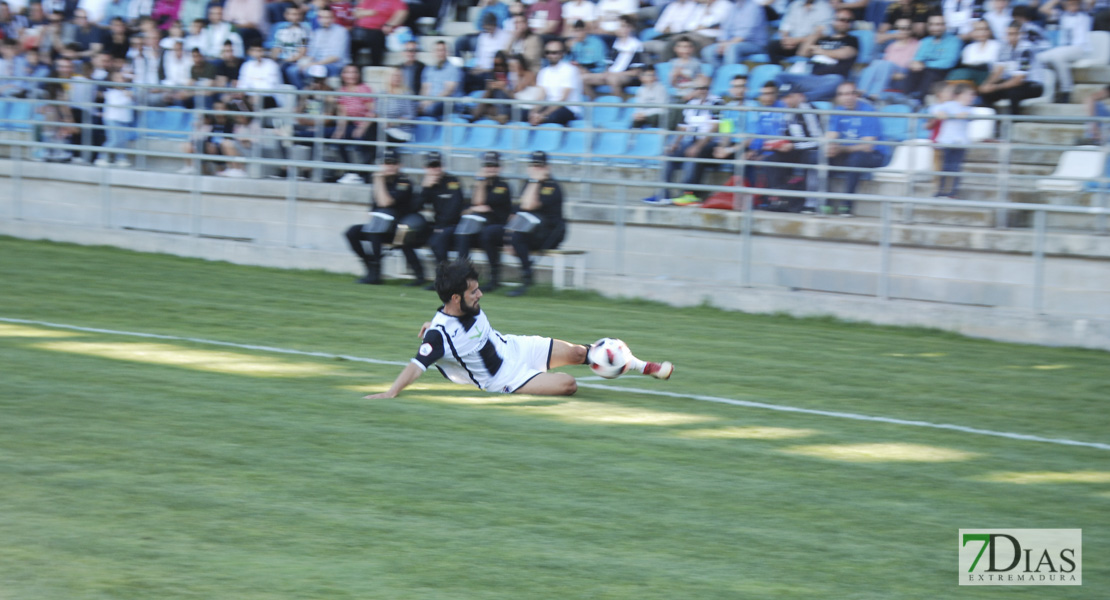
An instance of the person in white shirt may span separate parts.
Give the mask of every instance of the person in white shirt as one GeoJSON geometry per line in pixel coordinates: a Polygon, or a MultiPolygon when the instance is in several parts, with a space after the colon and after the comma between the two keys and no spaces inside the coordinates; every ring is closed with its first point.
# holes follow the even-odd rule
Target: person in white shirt
{"type": "Polygon", "coordinates": [[[637,82],[643,63],[642,55],[643,45],[641,41],[635,37],[635,26],[633,18],[623,14],[620,19],[621,26],[619,30],[617,39],[613,42],[609,66],[606,71],[597,73],[582,73],[582,81],[587,93],[591,98],[595,96],[594,87],[602,85],[610,86],[612,94],[625,97],[624,87],[637,82]]]}
{"type": "Polygon", "coordinates": [[[1071,64],[1086,56],[1091,50],[1089,40],[1092,24],[1091,16],[1084,12],[1080,12],[1080,0],[1063,0],[1063,11],[1059,11],[1058,6],[1061,0],[1048,0],[1039,10],[1044,14],[1049,16],[1058,15],[1059,27],[1059,37],[1056,47],[1040,53],[1037,58],[1046,66],[1053,69],[1056,73],[1058,85],[1055,103],[1069,103],[1074,81],[1071,70],[1071,64]]]}
{"type": "Polygon", "coordinates": [[[1007,40],[1007,30],[1013,19],[1012,11],[1009,0],[990,0],[990,8],[983,15],[983,19],[989,23],[991,30],[993,39],[1000,41],[1007,40]]]}
{"type": "Polygon", "coordinates": [[[570,121],[580,118],[583,109],[579,104],[582,99],[582,81],[578,69],[564,58],[566,54],[565,44],[560,40],[551,40],[545,46],[545,55],[550,64],[539,71],[537,83],[545,92],[545,100],[562,103],[558,105],[548,105],[538,106],[531,110],[528,119],[533,126],[545,123],[556,123],[566,126],[570,121]]]}
{"type": "MultiPolygon", "coordinates": [[[[163,85],[182,86],[187,86],[191,84],[191,70],[193,66],[193,60],[191,54],[184,51],[184,41],[178,41],[173,44],[172,50],[163,53],[161,71],[163,85]]],[[[167,102],[180,105],[194,93],[186,90],[167,92],[167,102]]]]}
{"type": "Polygon", "coordinates": [[[218,5],[212,5],[208,11],[208,25],[199,33],[198,46],[205,57],[210,60],[218,60],[224,44],[227,40],[232,43],[233,53],[236,58],[243,58],[243,39],[234,31],[231,23],[224,21],[223,16],[223,8],[218,5]]]}
{"type": "Polygon", "coordinates": [[[644,42],[645,51],[657,57],[659,61],[664,62],[673,58],[673,47],[675,40],[688,33],[695,31],[699,27],[700,19],[704,6],[696,0],[675,0],[664,8],[653,28],[654,36],[644,42]]]}
{"type": "Polygon", "coordinates": [[[569,37],[573,35],[573,24],[578,21],[582,21],[586,26],[587,33],[595,33],[597,29],[597,23],[599,16],[598,6],[592,0],[571,0],[564,3],[562,8],[563,26],[562,34],[564,38],[569,37]]]}
{"type": "Polygon", "coordinates": [[[780,63],[785,58],[795,56],[800,48],[807,42],[811,44],[829,32],[835,15],[830,3],[825,0],[794,0],[789,6],[779,25],[779,38],[772,41],[767,45],[771,63],[780,63]]]}
{"type": "MultiPolygon", "coordinates": [[[[282,84],[282,75],[279,65],[273,60],[265,56],[265,52],[261,45],[251,46],[248,52],[249,60],[243,63],[241,67],[237,87],[243,90],[270,90],[275,89],[282,84]]],[[[255,110],[277,107],[276,100],[270,94],[250,94],[255,110]]]]}
{"type": "Polygon", "coordinates": [[[971,39],[961,52],[960,65],[950,72],[947,81],[971,81],[977,86],[984,81],[997,61],[1002,45],[998,40],[991,39],[992,35],[989,23],[984,20],[978,20],[973,23],[971,31],[971,39]]]}
{"type": "Polygon", "coordinates": [[[968,41],[971,37],[975,9],[980,4],[979,0],[943,0],[942,11],[949,32],[959,36],[963,41],[968,41]]]}
{"type": "MultiPolygon", "coordinates": [[[[108,166],[112,164],[110,158],[113,149],[121,149],[126,147],[129,142],[135,139],[133,100],[131,90],[127,87],[109,87],[104,93],[103,121],[107,129],[106,133],[107,139],[103,146],[104,151],[100,152],[94,164],[98,166],[108,166]]],[[[132,164],[127,160],[127,154],[116,153],[115,167],[128,167],[132,164]]],[[[110,75],[110,80],[114,83],[126,83],[125,74],[121,71],[116,71],[110,75]]]]}
{"type": "Polygon", "coordinates": [[[603,35],[615,35],[620,28],[620,16],[628,16],[632,18],[636,17],[639,10],[639,3],[635,0],[601,0],[597,5],[598,19],[597,28],[599,33],[603,35]]]}

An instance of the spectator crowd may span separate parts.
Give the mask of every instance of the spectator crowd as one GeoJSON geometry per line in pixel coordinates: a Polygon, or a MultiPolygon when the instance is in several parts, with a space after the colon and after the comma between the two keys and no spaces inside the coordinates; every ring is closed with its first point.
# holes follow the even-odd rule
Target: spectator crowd
{"type": "MultiPolygon", "coordinates": [[[[966,145],[969,109],[975,104],[1021,114],[1023,102],[1049,94],[1057,102],[1070,102],[1075,88],[1072,65],[1092,52],[1092,31],[1110,31],[1110,0],[790,0],[536,0],[530,3],[478,0],[472,35],[440,36],[429,46],[431,61],[420,62],[421,36],[434,34],[466,7],[447,0],[276,0],[0,0],[0,97],[44,98],[44,139],[58,144],[88,142],[103,147],[96,164],[129,165],[125,149],[138,122],[136,104],[202,110],[186,152],[224,156],[222,176],[246,177],[240,158],[248,152],[258,119],[234,115],[278,106],[270,91],[287,85],[308,92],[297,96],[294,134],[325,136],[344,164],[374,163],[376,139],[400,145],[413,139],[413,118],[424,117],[567,125],[585,118],[581,103],[606,94],[632,105],[629,121],[604,127],[663,127],[675,130],[665,146],[664,188],[647,202],[693,204],[706,198],[683,187],[702,182],[707,159],[747,158],[749,166],[742,175],[751,184],[772,189],[813,190],[812,170],[792,167],[818,163],[820,151],[831,165],[865,170],[884,163],[876,111],[891,103],[928,111],[938,144],[966,145]],[[362,81],[362,67],[383,65],[391,51],[399,55],[380,90],[362,81]],[[212,87],[212,92],[130,87],[126,84],[212,87]],[[854,111],[823,120],[805,112],[815,107],[854,111]],[[687,105],[678,116],[652,105],[668,101],[687,105]],[[482,99],[555,103],[511,105],[482,103],[482,99]],[[712,89],[717,74],[729,69],[725,89],[712,89]],[[27,82],[17,77],[52,77],[54,83],[27,82]],[[394,96],[407,94],[429,97],[418,103],[394,96]]],[[[805,210],[807,201],[769,196],[760,199],[762,207],[794,211],[805,210]]],[[[964,153],[946,149],[941,170],[958,173],[964,153]]],[[[339,169],[334,179],[342,183],[364,183],[358,172],[339,169]]],[[[55,147],[44,158],[71,161],[79,157],[55,147]]],[[[956,176],[937,189],[938,195],[957,196],[956,176]]],[[[847,170],[846,189],[855,192],[860,173],[847,170]]],[[[853,209],[846,201],[831,209],[848,217],[853,209]]],[[[182,171],[208,167],[190,162],[182,171]]],[[[1105,110],[1090,102],[1091,113],[1105,110]]]]}

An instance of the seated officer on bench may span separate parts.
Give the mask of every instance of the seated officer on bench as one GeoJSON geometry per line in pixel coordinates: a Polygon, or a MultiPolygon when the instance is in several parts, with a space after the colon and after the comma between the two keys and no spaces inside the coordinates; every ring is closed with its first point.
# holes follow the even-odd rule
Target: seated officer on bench
{"type": "Polygon", "coordinates": [[[491,271],[489,284],[483,287],[484,291],[491,292],[500,287],[500,257],[505,238],[505,227],[513,210],[512,201],[513,195],[509,182],[500,176],[501,170],[499,152],[489,151],[483,154],[482,161],[483,165],[474,179],[470,208],[466,210],[455,231],[456,249],[460,259],[467,257],[471,248],[480,246],[488,258],[491,271]]]}
{"type": "Polygon", "coordinates": [[[507,294],[514,297],[523,295],[533,283],[532,263],[530,257],[530,251],[555,249],[565,237],[566,225],[562,212],[563,195],[560,185],[552,179],[545,151],[534,151],[531,156],[531,163],[528,169],[529,179],[521,194],[518,211],[506,228],[510,233],[510,242],[521,263],[523,285],[507,294]]]}
{"type": "MultiPolygon", "coordinates": [[[[441,152],[431,151],[425,154],[425,173],[422,183],[422,188],[416,203],[415,210],[423,210],[428,204],[433,207],[435,216],[430,237],[427,242],[434,255],[437,264],[447,260],[449,251],[454,245],[455,230],[467,203],[461,184],[457,177],[446,172],[443,168],[441,152]]],[[[414,264],[410,261],[417,278],[410,286],[423,286],[428,290],[435,290],[434,282],[426,283],[423,267],[417,268],[419,261],[414,264]]],[[[408,258],[410,251],[415,260],[415,251],[406,245],[404,249],[408,258]]]]}
{"type": "MultiPolygon", "coordinates": [[[[395,149],[387,148],[383,154],[383,168],[373,175],[369,223],[351,226],[346,232],[346,237],[352,249],[366,265],[367,275],[358,280],[359,284],[381,284],[381,266],[382,244],[394,241],[398,224],[405,220],[420,217],[419,222],[424,220],[417,214],[411,214],[413,189],[412,182],[400,172],[399,155],[395,149]],[[366,250],[365,241],[370,243],[370,253],[366,250]]],[[[406,222],[406,228],[414,225],[406,222]]]]}

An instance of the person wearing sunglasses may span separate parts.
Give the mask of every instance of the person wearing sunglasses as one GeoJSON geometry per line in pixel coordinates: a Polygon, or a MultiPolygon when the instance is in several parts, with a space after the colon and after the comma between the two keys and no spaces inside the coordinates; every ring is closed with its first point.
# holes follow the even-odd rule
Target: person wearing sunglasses
{"type": "Polygon", "coordinates": [[[528,119],[533,126],[547,123],[557,123],[565,126],[572,120],[581,118],[582,108],[579,104],[582,100],[582,80],[578,68],[565,59],[566,52],[565,45],[561,40],[552,40],[545,44],[545,57],[549,65],[540,70],[537,80],[538,86],[544,90],[545,100],[560,103],[556,104],[538,106],[531,110],[528,119]]]}
{"type": "Polygon", "coordinates": [[[838,85],[849,78],[859,52],[859,40],[850,34],[854,21],[853,11],[842,9],[837,11],[836,18],[833,22],[833,33],[819,38],[813,42],[804,42],[797,55],[808,58],[811,66],[809,74],[783,73],[775,78],[781,84],[791,84],[796,88],[800,88],[809,102],[833,99],[838,85]]]}

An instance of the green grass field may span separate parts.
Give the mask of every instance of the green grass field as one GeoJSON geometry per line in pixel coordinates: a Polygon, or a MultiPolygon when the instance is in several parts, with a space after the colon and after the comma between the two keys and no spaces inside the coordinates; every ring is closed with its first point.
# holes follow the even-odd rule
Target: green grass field
{"type": "Polygon", "coordinates": [[[120,251],[0,238],[0,317],[107,330],[98,332],[0,320],[0,599],[578,599],[1105,598],[1110,580],[1110,450],[716,403],[697,396],[964,426],[994,431],[1105,444],[1109,441],[1110,353],[1001,344],[931,331],[685,309],[571,293],[539,293],[519,300],[492,293],[481,302],[496,329],[587,342],[606,335],[621,336],[642,358],[673,360],[678,369],[670,382],[628,376],[611,383],[587,379],[572,399],[494,395],[454,385],[429,372],[397,400],[367,401],[361,396],[385,389],[416,348],[418,327],[439,306],[434,294],[398,286],[356,286],[350,276],[252,268],[120,251]],[[1083,528],[1083,587],[957,587],[958,528],[1083,528]],[[385,364],[213,345],[203,340],[393,361],[385,364]],[[121,331],[174,336],[144,339],[121,331]]]}

